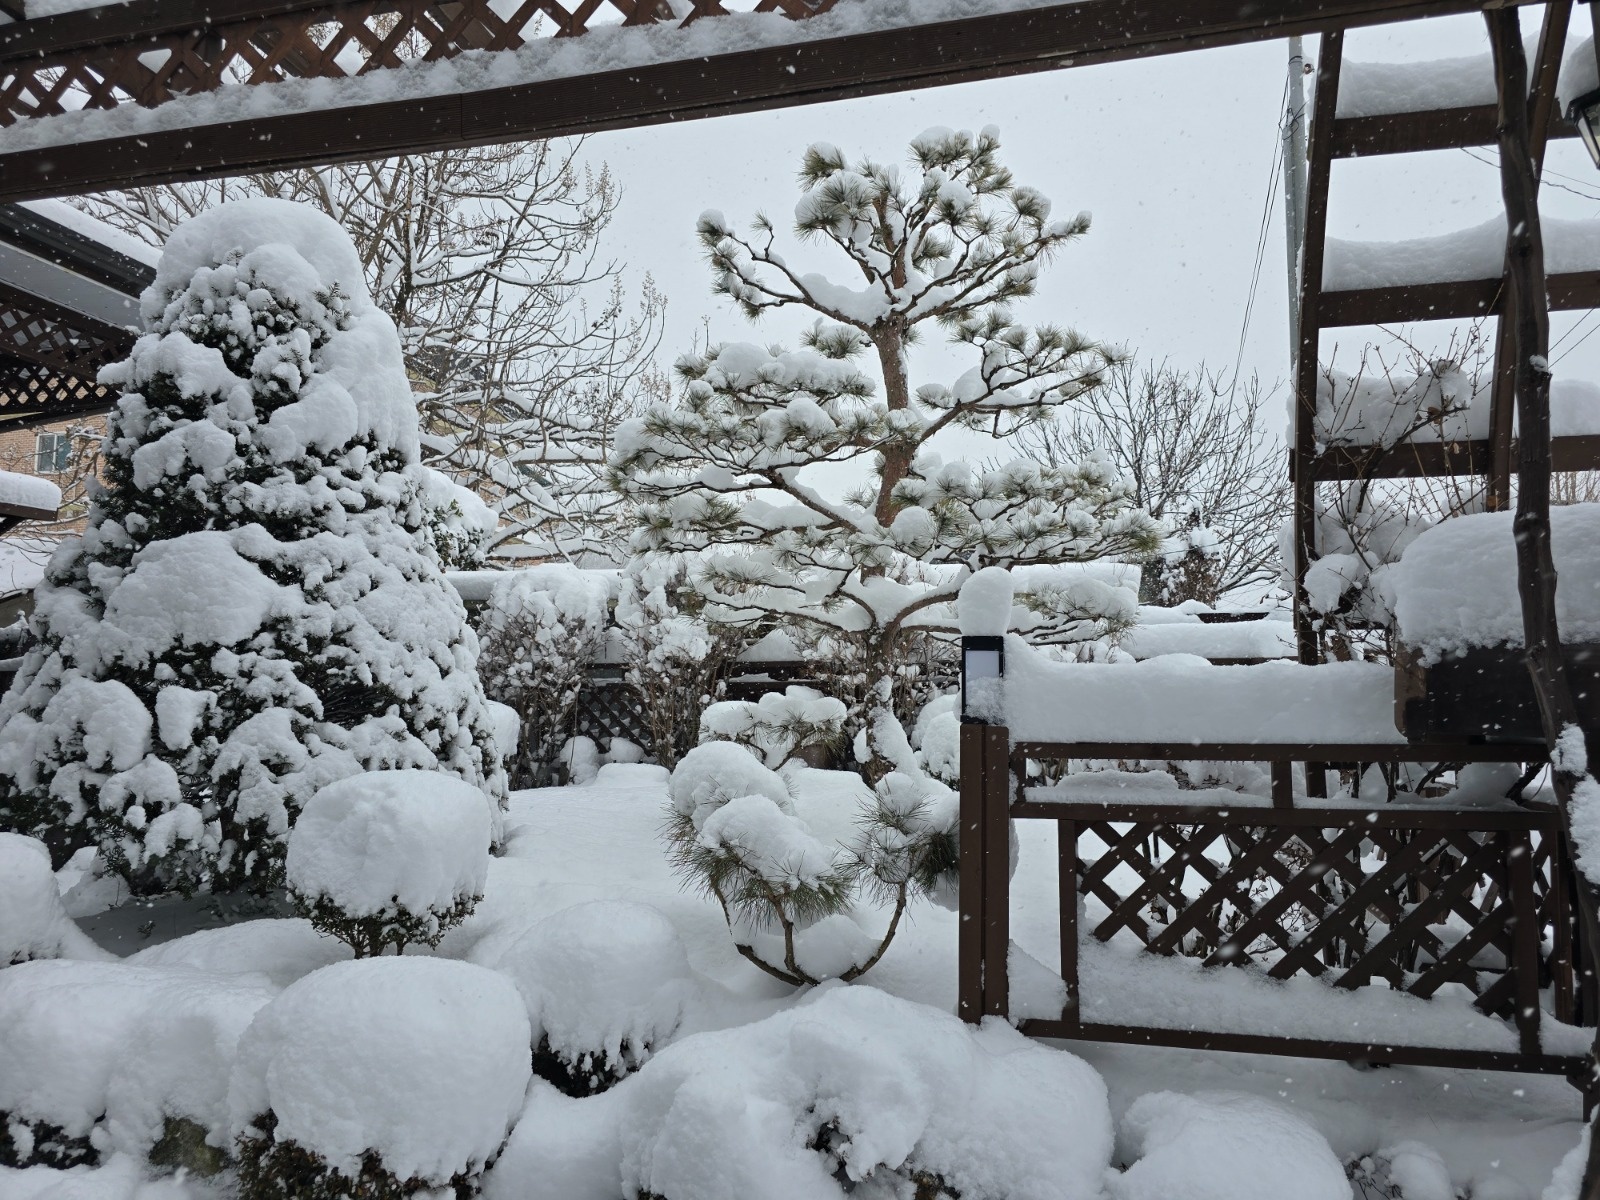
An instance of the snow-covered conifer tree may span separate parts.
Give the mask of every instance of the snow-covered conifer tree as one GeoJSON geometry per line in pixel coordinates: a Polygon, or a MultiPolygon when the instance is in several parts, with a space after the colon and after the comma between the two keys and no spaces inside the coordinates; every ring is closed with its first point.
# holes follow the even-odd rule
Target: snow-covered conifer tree
{"type": "Polygon", "coordinates": [[[394,325],[369,299],[350,239],[329,218],[288,202],[255,198],[208,211],[176,230],[140,306],[147,330],[126,362],[103,372],[101,381],[121,389],[104,450],[106,486],[96,497],[84,535],[59,549],[37,594],[36,639],[0,711],[0,827],[45,837],[58,852],[91,843],[140,890],[266,888],[281,882],[285,836],[299,808],[319,787],[367,769],[414,768],[446,771],[482,788],[496,816],[505,786],[476,669],[477,644],[431,546],[417,416],[394,325]]]}
{"type": "MultiPolygon", "coordinates": [[[[757,626],[779,623],[809,630],[861,683],[851,702],[857,757],[874,782],[892,769],[904,738],[891,712],[895,672],[908,642],[931,629],[954,628],[950,604],[970,570],[986,565],[1053,564],[1154,551],[1160,527],[1131,501],[1132,490],[1101,457],[1050,466],[1022,459],[986,467],[942,459],[930,445],[939,433],[960,428],[1003,440],[1038,423],[1098,383],[1112,355],[1068,328],[1020,325],[1009,306],[1033,293],[1041,266],[1089,227],[1087,215],[1053,221],[1046,197],[1017,183],[1000,163],[998,134],[931,130],[911,142],[911,173],[867,159],[852,167],[835,147],[814,144],[804,155],[795,234],[843,254],[853,282],[838,282],[790,263],[778,249],[775,225],[763,216],[746,237],[715,211],[698,222],[719,292],[730,296],[752,320],[773,309],[807,308],[819,316],[796,352],[730,343],[679,360],[682,398],[622,426],[612,461],[615,483],[642,508],[635,549],[645,553],[701,551],[698,583],[720,620],[757,626]],[[908,350],[930,324],[971,348],[976,363],[951,383],[914,383],[908,350]],[[848,496],[815,485],[807,469],[840,464],[857,466],[860,486],[848,496]],[[878,379],[857,363],[872,359],[878,379]]],[[[1132,617],[1125,596],[1088,580],[1038,586],[1021,598],[1058,637],[1091,636],[1132,617]]]]}

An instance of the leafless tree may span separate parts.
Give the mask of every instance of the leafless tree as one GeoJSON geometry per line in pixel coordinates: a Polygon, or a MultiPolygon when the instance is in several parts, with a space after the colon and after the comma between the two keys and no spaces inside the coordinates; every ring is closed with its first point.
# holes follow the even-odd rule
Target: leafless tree
{"type": "Polygon", "coordinates": [[[1279,530],[1289,511],[1285,452],[1266,415],[1266,404],[1277,393],[1252,378],[1232,387],[1202,365],[1189,371],[1163,362],[1139,365],[1130,359],[1117,362],[1106,373],[1103,385],[1081,396],[1053,422],[1025,431],[1020,440],[1029,452],[1049,464],[1075,462],[1097,448],[1110,455],[1135,488],[1135,504],[1168,523],[1176,535],[1165,554],[1147,564],[1141,589],[1144,599],[1172,603],[1192,598],[1211,604],[1224,595],[1268,587],[1280,579],[1279,530]]]}
{"type": "Polygon", "coordinates": [[[355,239],[374,297],[398,324],[423,417],[424,451],[429,463],[482,494],[502,514],[501,528],[490,551],[516,546],[537,557],[617,553],[622,500],[607,488],[601,469],[615,424],[667,387],[653,363],[665,301],[649,277],[630,287],[619,265],[601,255],[601,239],[622,197],[608,170],[583,167],[581,139],[461,150],[104,194],[74,201],[93,215],[158,245],[185,218],[228,199],[262,194],[308,203],[331,215],[355,239]]]}

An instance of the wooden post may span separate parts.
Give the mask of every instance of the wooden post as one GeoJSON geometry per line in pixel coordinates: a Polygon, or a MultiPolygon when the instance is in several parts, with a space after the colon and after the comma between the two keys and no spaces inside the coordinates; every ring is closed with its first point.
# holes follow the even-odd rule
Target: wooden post
{"type": "MultiPolygon", "coordinates": [[[[1542,236],[1537,197],[1537,172],[1530,141],[1526,61],[1515,7],[1485,10],[1496,70],[1500,163],[1507,222],[1507,313],[1513,323],[1514,373],[1519,434],[1518,493],[1514,523],[1518,577],[1526,657],[1552,757],[1552,779],[1568,845],[1576,856],[1584,850],[1572,835],[1571,808],[1573,789],[1583,779],[1573,759],[1558,752],[1561,739],[1574,739],[1591,764],[1598,761],[1595,732],[1583,728],[1562,655],[1555,603],[1557,581],[1550,534],[1551,439],[1549,401],[1549,333],[1542,236]]],[[[1585,941],[1595,946],[1599,897],[1593,883],[1576,871],[1578,907],[1585,941]]],[[[1600,1131],[1593,1130],[1580,1194],[1581,1200],[1600,1200],[1600,1131]]],[[[1594,1095],[1600,1076],[1592,1054],[1587,1094],[1594,1095]]]]}
{"type": "Polygon", "coordinates": [[[1077,852],[1078,824],[1075,820],[1064,819],[1057,821],[1058,855],[1058,884],[1060,915],[1060,969],[1065,988],[1065,1004],[1061,1018],[1075,1029],[1082,1021],[1078,1000],[1078,889],[1077,852]]]}
{"type": "Polygon", "coordinates": [[[1504,839],[1513,925],[1512,932],[1513,945],[1510,966],[1514,976],[1513,988],[1514,1022],[1518,1030],[1521,1052],[1526,1055],[1540,1054],[1540,1006],[1538,977],[1540,932],[1538,905],[1533,886],[1533,850],[1528,832],[1499,835],[1504,839]]]}
{"type": "Polygon", "coordinates": [[[983,811],[985,755],[985,725],[965,724],[960,729],[961,772],[959,822],[958,971],[958,1015],[964,1020],[977,1023],[984,1012],[983,995],[985,868],[983,811]]]}
{"type": "Polygon", "coordinates": [[[983,850],[984,893],[983,936],[983,1015],[1008,1016],[1009,891],[1010,877],[1010,803],[1012,786],[1009,767],[1010,751],[1009,729],[1003,726],[981,726],[984,743],[982,786],[984,843],[983,850]]]}
{"type": "MultiPolygon", "coordinates": [[[[1315,555],[1316,487],[1310,467],[1315,454],[1315,415],[1319,372],[1320,310],[1331,160],[1331,148],[1342,55],[1343,30],[1334,30],[1321,37],[1309,146],[1309,175],[1304,247],[1302,252],[1299,342],[1294,370],[1296,404],[1290,464],[1293,494],[1293,568],[1295,580],[1295,620],[1299,661],[1315,664],[1320,658],[1304,577],[1315,555]]],[[[1311,795],[1322,794],[1308,787],[1311,795]]],[[[1308,786],[1314,772],[1308,771],[1308,786]]]]}

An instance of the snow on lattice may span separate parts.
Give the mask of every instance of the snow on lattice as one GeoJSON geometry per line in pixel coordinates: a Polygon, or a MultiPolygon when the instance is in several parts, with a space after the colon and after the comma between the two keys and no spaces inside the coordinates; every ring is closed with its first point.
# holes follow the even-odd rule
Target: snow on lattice
{"type": "Polygon", "coordinates": [[[241,1038],[227,1096],[233,1135],[247,1135],[266,1113],[277,1119],[271,1136],[278,1145],[290,1141],[324,1158],[330,1168],[354,1177],[367,1150],[376,1151],[386,1169],[403,1180],[417,1177],[441,1187],[455,1174],[477,1170],[498,1150],[519,1111],[530,1075],[530,1030],[524,1002],[512,981],[486,968],[450,959],[387,957],[335,964],[292,984],[260,1012],[241,1038]]]}
{"type": "Polygon", "coordinates": [[[668,1200],[825,1200],[846,1195],[911,1195],[913,1174],[935,1175],[964,1200],[1090,1200],[1101,1196],[1112,1149],[1112,1129],[1104,1082],[1077,1056],[1027,1040],[1000,1021],[975,1029],[940,1010],[858,986],[819,988],[793,1008],[750,1025],[683,1038],[648,1062],[634,1079],[577,1109],[550,1091],[536,1091],[486,1189],[490,1200],[524,1196],[520,1179],[541,1178],[552,1196],[594,1198],[647,1191],[668,1200]]]}
{"type": "MultiPolygon", "coordinates": [[[[1389,575],[1395,599],[1394,608],[1402,641],[1431,661],[1471,647],[1522,646],[1524,640],[1517,579],[1514,513],[1471,514],[1442,521],[1414,539],[1389,575]]],[[[1556,591],[1557,620],[1564,642],[1600,641],[1600,503],[1555,506],[1551,512],[1552,547],[1559,579],[1556,591]]]]}
{"type": "Polygon", "coordinates": [[[36,959],[107,957],[75,926],[66,913],[47,847],[37,839],[0,831],[0,967],[36,959]]]}
{"type": "Polygon", "coordinates": [[[159,1131],[159,1115],[185,1116],[222,1133],[220,1082],[226,1078],[236,1037],[274,993],[261,976],[211,974],[188,968],[140,966],[119,962],[41,961],[0,970],[0,1111],[15,1120],[57,1125],[72,1137],[84,1137],[104,1115],[120,1124],[112,1133],[122,1143],[141,1142],[153,1125],[159,1131]]]}
{"type": "MultiPolygon", "coordinates": [[[[1437,236],[1389,242],[1363,242],[1328,238],[1322,284],[1326,291],[1340,291],[1430,283],[1496,279],[1502,274],[1507,232],[1504,217],[1496,217],[1477,226],[1437,236]]],[[[1600,270],[1600,220],[1544,219],[1543,228],[1546,271],[1561,274],[1600,270]]]]}
{"type": "MultiPolygon", "coordinates": [[[[459,57],[369,73],[355,79],[292,80],[265,86],[228,85],[214,92],[174,99],[150,110],[129,104],[110,111],[82,111],[20,124],[7,132],[8,147],[21,149],[247,119],[484,90],[662,63],[699,60],[708,56],[885,30],[901,29],[989,13],[1044,7],[1059,0],[875,0],[871,3],[848,3],[805,21],[792,21],[778,14],[734,13],[682,27],[602,27],[575,38],[538,38],[518,50],[459,57]]],[[[74,3],[70,0],[31,0],[35,3],[74,3]]]]}
{"type": "Polygon", "coordinates": [[[1295,662],[1273,662],[1244,666],[1216,666],[1189,655],[1169,655],[1134,664],[1066,663],[1051,661],[1014,634],[1006,641],[1003,703],[987,716],[1009,727],[1015,741],[1130,741],[1259,743],[1397,743],[1403,741],[1393,722],[1393,673],[1387,666],[1358,662],[1306,666],[1295,662]]]}
{"type": "Polygon", "coordinates": [[[594,1074],[619,1073],[646,1060],[675,1034],[698,988],[679,934],[660,910],[641,903],[602,899],[564,909],[538,922],[506,950],[495,967],[515,980],[526,1001],[535,1046],[543,1040],[565,1063],[582,1065],[586,1056],[594,1056],[587,1066],[594,1074]]]}
{"type": "Polygon", "coordinates": [[[344,779],[316,792],[301,812],[289,836],[285,875],[290,891],[307,906],[326,902],[348,919],[412,917],[435,920],[424,932],[437,933],[437,919],[482,895],[487,874],[492,831],[490,805],[480,788],[439,772],[402,770],[370,772],[344,779]]]}
{"type": "Polygon", "coordinates": [[[16,508],[57,512],[61,503],[61,493],[59,487],[51,481],[40,477],[0,469],[0,510],[7,508],[16,508]]]}
{"type": "MultiPolygon", "coordinates": [[[[1079,978],[1082,1019],[1087,1022],[1151,1028],[1246,1033],[1263,1036],[1366,1043],[1380,1030],[1384,1043],[1515,1053],[1519,1035],[1513,1023],[1480,1013],[1466,989],[1442,991],[1427,999],[1382,988],[1341,989],[1309,976],[1277,981],[1251,969],[1207,970],[1199,959],[1159,955],[1085,938],[1080,944],[1079,978]]],[[[1543,1052],[1559,1055],[1586,1053],[1593,1035],[1580,1027],[1560,1024],[1546,1014],[1540,1024],[1543,1052]]]]}
{"type": "Polygon", "coordinates": [[[1304,1118],[1283,1104],[1249,1094],[1228,1092],[1181,1093],[1168,1091],[1143,1094],[1129,1106],[1118,1133],[1137,1160],[1122,1174],[1109,1177],[1111,1200],[1275,1200],[1292,1195],[1298,1200],[1349,1200],[1352,1191],[1342,1165],[1324,1137],[1304,1118]]]}

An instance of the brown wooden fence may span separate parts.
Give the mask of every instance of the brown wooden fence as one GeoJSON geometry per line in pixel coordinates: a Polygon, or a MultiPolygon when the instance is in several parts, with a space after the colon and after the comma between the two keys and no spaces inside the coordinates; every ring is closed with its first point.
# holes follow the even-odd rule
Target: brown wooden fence
{"type": "MultiPolygon", "coordinates": [[[[1020,1028],[1029,1035],[1314,1057],[1562,1074],[1584,1087],[1590,1062],[1578,1025],[1593,1025],[1600,1008],[1593,965],[1578,936],[1556,812],[1536,804],[1458,810],[1439,804],[1360,806],[1302,799],[1298,807],[1241,795],[1238,805],[1128,802],[1028,785],[1030,763],[1113,757],[1104,745],[1011,744],[1006,728],[972,723],[962,729],[960,1011],[967,1020],[1011,1015],[1010,821],[1043,819],[1057,825],[1062,1007],[1058,1015],[1021,1012],[1020,1028]],[[1259,1028],[1195,989],[1220,982],[1206,972],[1242,969],[1269,980],[1314,979],[1339,993],[1375,986],[1428,1000],[1444,989],[1472,997],[1474,1031],[1461,1038],[1418,1036],[1418,1005],[1404,1006],[1407,1028],[1360,1025],[1354,1036],[1307,1030],[1295,1013],[1259,1028]],[[1162,1010],[1134,988],[1096,995],[1079,973],[1085,962],[1095,964],[1104,991],[1106,962],[1126,963],[1147,984],[1152,960],[1200,959],[1202,970],[1178,963],[1170,982],[1195,994],[1162,1010]]],[[[1120,757],[1277,761],[1513,761],[1540,756],[1537,746],[1169,747],[1120,757]]]]}

